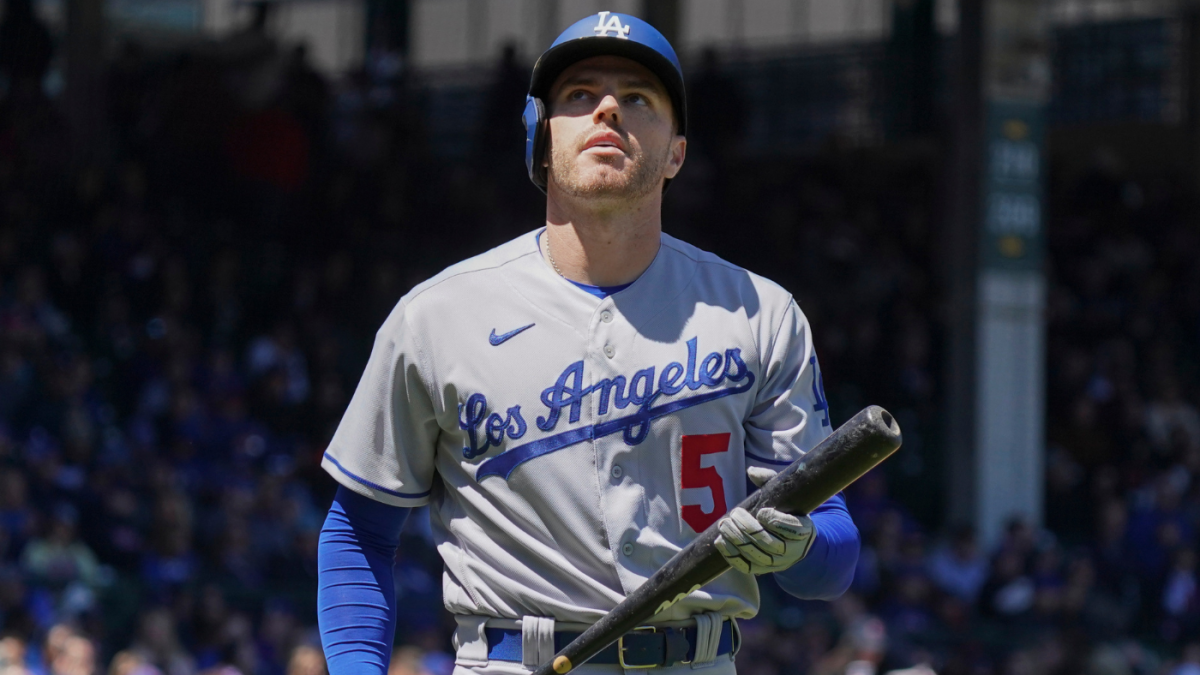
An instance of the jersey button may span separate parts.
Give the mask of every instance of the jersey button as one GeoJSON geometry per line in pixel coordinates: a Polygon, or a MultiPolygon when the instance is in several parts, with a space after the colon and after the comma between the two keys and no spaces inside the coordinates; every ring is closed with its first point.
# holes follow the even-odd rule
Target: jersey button
{"type": "Polygon", "coordinates": [[[603,347],[603,351],[606,356],[611,359],[615,356],[615,348],[611,344],[607,344],[603,347]]]}
{"type": "Polygon", "coordinates": [[[613,315],[611,311],[607,310],[603,310],[600,315],[601,320],[605,323],[611,323],[613,319],[613,315]]]}
{"type": "Polygon", "coordinates": [[[612,477],[617,478],[621,478],[623,474],[623,468],[619,465],[614,465],[611,470],[612,477]]]}
{"type": "Polygon", "coordinates": [[[632,556],[634,550],[634,546],[631,542],[626,542],[622,547],[622,553],[626,556],[632,556]]]}

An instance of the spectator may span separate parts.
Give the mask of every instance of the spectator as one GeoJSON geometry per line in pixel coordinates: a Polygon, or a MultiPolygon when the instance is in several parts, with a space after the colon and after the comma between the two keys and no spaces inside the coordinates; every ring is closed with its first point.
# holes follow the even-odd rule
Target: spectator
{"type": "Polygon", "coordinates": [[[1145,407],[1146,431],[1151,442],[1163,452],[1169,451],[1178,437],[1183,450],[1190,450],[1200,448],[1200,414],[1195,407],[1183,399],[1179,387],[1175,382],[1168,380],[1163,386],[1160,396],[1145,407]]]}
{"type": "Polygon", "coordinates": [[[815,675],[832,675],[844,673],[858,675],[874,675],[886,656],[889,635],[885,623],[869,613],[858,598],[848,595],[834,601],[834,613],[842,629],[842,636],[837,645],[814,664],[811,672],[815,675]]]}
{"type": "Polygon", "coordinates": [[[325,659],[320,650],[310,645],[300,645],[293,650],[288,662],[286,675],[327,675],[325,659]]]}
{"type": "Polygon", "coordinates": [[[109,666],[108,675],[163,675],[159,670],[135,652],[126,650],[117,653],[113,658],[109,666]]]}
{"type": "Polygon", "coordinates": [[[49,662],[49,675],[94,675],[97,671],[95,647],[90,639],[80,635],[70,635],[65,641],[61,649],[49,662]]]}
{"type": "Polygon", "coordinates": [[[410,646],[404,646],[394,650],[389,665],[388,675],[424,675],[421,666],[423,655],[420,649],[410,646]]]}
{"type": "Polygon", "coordinates": [[[1200,629],[1200,588],[1197,584],[1196,565],[1196,554],[1192,548],[1181,548],[1176,552],[1163,589],[1162,606],[1168,620],[1164,628],[1167,637],[1172,641],[1184,635],[1195,635],[1200,629]]]}
{"type": "Polygon", "coordinates": [[[194,675],[196,672],[194,660],[182,647],[176,630],[175,619],[170,610],[163,608],[154,608],[142,614],[138,634],[131,648],[130,652],[166,675],[194,675]]]}
{"type": "Polygon", "coordinates": [[[22,555],[22,566],[32,578],[55,589],[60,590],[77,583],[94,588],[100,581],[99,564],[94,554],[86,544],[78,540],[76,534],[76,522],[78,517],[73,507],[64,504],[59,506],[48,524],[44,535],[33,540],[26,546],[22,555]]]}
{"type": "Polygon", "coordinates": [[[1025,564],[1019,550],[1003,548],[994,559],[990,577],[981,589],[980,596],[984,612],[990,615],[1010,619],[1015,619],[1026,615],[1034,606],[1036,588],[1034,582],[1025,572],[1025,564]]]}
{"type": "Polygon", "coordinates": [[[969,604],[973,604],[988,575],[988,561],[978,550],[974,529],[968,525],[960,525],[954,530],[949,546],[943,546],[936,550],[930,558],[929,569],[931,579],[941,590],[954,596],[969,604]]]}
{"type": "Polygon", "coordinates": [[[0,638],[0,675],[32,675],[26,666],[27,652],[26,643],[18,637],[10,635],[0,638]]]}

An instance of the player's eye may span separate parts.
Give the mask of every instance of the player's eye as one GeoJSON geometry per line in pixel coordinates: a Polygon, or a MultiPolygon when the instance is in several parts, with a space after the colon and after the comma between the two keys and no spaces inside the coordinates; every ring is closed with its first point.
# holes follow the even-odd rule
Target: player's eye
{"type": "Polygon", "coordinates": [[[567,97],[567,100],[576,101],[584,100],[591,95],[586,90],[578,89],[570,92],[567,97]]]}
{"type": "Polygon", "coordinates": [[[647,97],[641,94],[635,93],[627,96],[626,99],[629,102],[635,105],[645,106],[650,104],[647,97]]]}

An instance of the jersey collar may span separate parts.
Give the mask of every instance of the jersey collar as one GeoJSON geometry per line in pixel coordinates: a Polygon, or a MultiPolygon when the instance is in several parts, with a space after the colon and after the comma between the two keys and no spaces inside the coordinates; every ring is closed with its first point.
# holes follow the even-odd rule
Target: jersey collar
{"type": "MultiPolygon", "coordinates": [[[[526,249],[506,277],[513,291],[540,309],[575,329],[584,338],[594,314],[604,307],[613,306],[641,332],[644,325],[648,331],[654,318],[670,303],[678,301],[678,297],[691,282],[695,271],[695,264],[682,264],[691,260],[680,255],[669,245],[673,238],[663,233],[658,253],[645,272],[625,289],[604,299],[589,294],[555,272],[544,260],[537,244],[537,236],[543,228],[527,233],[524,237],[526,249]]],[[[660,338],[651,336],[656,342],[660,338]]]]}

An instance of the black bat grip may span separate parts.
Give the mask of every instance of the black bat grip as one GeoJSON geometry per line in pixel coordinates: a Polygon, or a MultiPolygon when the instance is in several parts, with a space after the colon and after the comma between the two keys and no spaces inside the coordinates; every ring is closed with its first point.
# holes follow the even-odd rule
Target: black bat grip
{"type": "MultiPolygon", "coordinates": [[[[763,507],[772,507],[788,513],[806,515],[845,488],[897,450],[902,441],[899,426],[890,413],[878,406],[871,406],[861,411],[801,458],[787,467],[739,505],[754,514],[763,507]]],[[[613,609],[557,654],[550,663],[539,665],[533,675],[564,675],[591,658],[626,633],[727,571],[729,566],[714,544],[719,533],[715,522],[673,557],[660,569],[613,609]]]]}

